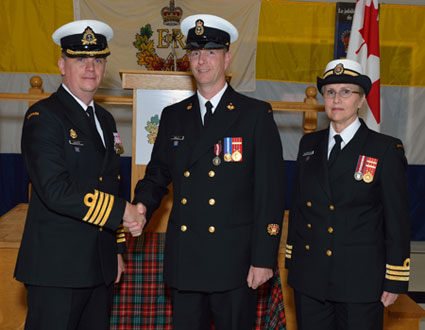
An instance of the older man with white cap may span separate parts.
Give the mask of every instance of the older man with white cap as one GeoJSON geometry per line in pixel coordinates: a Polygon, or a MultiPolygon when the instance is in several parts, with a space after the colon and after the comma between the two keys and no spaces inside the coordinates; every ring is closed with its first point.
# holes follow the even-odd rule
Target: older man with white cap
{"type": "Polygon", "coordinates": [[[32,186],[29,208],[15,271],[15,278],[26,284],[28,309],[25,330],[109,329],[109,313],[114,281],[119,281],[124,266],[121,254],[125,251],[125,238],[123,224],[129,228],[133,235],[140,235],[145,220],[135,206],[118,197],[120,160],[123,147],[112,115],[93,101],[93,97],[106,72],[106,58],[110,53],[107,42],[113,37],[113,31],[109,25],[95,20],[85,20],[68,23],[53,32],[53,39],[62,49],[62,57],[57,61],[62,77],[62,86],[48,98],[30,107],[25,116],[22,137],[22,152],[32,186]]]}
{"type": "Polygon", "coordinates": [[[167,192],[167,185],[173,183],[174,201],[168,224],[165,248],[164,279],[172,287],[173,329],[185,330],[210,329],[213,321],[216,330],[228,330],[253,329],[256,313],[256,289],[271,277],[276,266],[281,224],[284,210],[284,166],[280,139],[269,104],[237,93],[226,81],[225,74],[231,59],[229,45],[238,39],[237,29],[229,22],[219,17],[207,14],[190,16],[184,19],[181,26],[183,34],[187,37],[186,48],[190,50],[190,67],[197,84],[197,90],[194,95],[163,110],[158,134],[144,179],[138,182],[135,191],[135,201],[143,203],[147,208],[148,217],[154,212],[167,192]]]}
{"type": "Polygon", "coordinates": [[[383,308],[395,302],[399,293],[407,292],[410,267],[410,221],[406,177],[407,163],[402,142],[398,139],[370,130],[358,116],[358,112],[371,88],[371,80],[363,71],[360,64],[352,60],[338,59],[328,63],[322,77],[317,77],[317,87],[323,96],[326,113],[331,122],[328,129],[305,135],[300,142],[292,198],[286,253],[286,266],[289,270],[288,283],[294,288],[298,330],[378,330],[383,328],[383,308]]]}

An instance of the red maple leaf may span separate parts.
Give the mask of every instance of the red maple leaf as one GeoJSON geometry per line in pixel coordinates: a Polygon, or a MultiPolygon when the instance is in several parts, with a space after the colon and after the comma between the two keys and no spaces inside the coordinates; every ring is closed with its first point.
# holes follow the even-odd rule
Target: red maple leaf
{"type": "Polygon", "coordinates": [[[365,6],[363,26],[359,31],[364,41],[356,52],[357,55],[365,44],[368,50],[367,57],[371,55],[375,55],[375,56],[379,57],[380,52],[379,51],[379,19],[378,21],[379,14],[379,9],[374,7],[374,3],[372,0],[370,6],[365,6]]]}

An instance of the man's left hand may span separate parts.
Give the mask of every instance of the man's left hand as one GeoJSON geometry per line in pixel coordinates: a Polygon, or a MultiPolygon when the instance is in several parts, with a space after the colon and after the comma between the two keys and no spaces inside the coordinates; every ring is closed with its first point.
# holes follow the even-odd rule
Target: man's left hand
{"type": "Polygon", "coordinates": [[[247,282],[248,286],[249,287],[255,290],[256,289],[270,279],[273,275],[273,270],[270,268],[254,267],[256,266],[251,265],[249,271],[247,278],[247,282]]]}
{"type": "Polygon", "coordinates": [[[117,276],[115,282],[115,283],[119,283],[122,275],[125,271],[125,265],[124,261],[123,256],[122,254],[117,254],[118,262],[118,267],[117,276]]]}
{"type": "Polygon", "coordinates": [[[381,301],[385,308],[386,307],[387,307],[395,302],[398,297],[398,294],[385,291],[384,291],[381,297],[381,301]]]}

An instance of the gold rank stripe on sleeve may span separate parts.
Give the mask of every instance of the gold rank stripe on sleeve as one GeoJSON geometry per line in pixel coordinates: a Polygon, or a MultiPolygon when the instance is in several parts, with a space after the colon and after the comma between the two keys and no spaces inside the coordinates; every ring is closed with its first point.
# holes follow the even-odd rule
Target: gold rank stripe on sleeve
{"type": "Polygon", "coordinates": [[[117,229],[116,233],[117,243],[122,243],[126,241],[125,235],[125,231],[123,225],[124,224],[120,224],[117,229]]]}
{"type": "Polygon", "coordinates": [[[385,278],[389,280],[400,281],[407,281],[405,282],[409,281],[409,276],[396,276],[387,274],[386,273],[385,278]]]}
{"type": "Polygon", "coordinates": [[[402,266],[398,265],[393,265],[387,264],[386,267],[386,279],[398,281],[409,281],[410,271],[410,258],[406,258],[402,266]]]}
{"type": "Polygon", "coordinates": [[[102,227],[103,227],[108,219],[114,204],[114,196],[106,193],[95,190],[94,194],[90,193],[86,194],[84,198],[84,204],[90,208],[82,220],[102,227]]]}
{"type": "Polygon", "coordinates": [[[292,250],[293,246],[292,245],[288,245],[287,243],[286,247],[286,251],[285,256],[287,259],[291,259],[292,255],[292,250]]]}

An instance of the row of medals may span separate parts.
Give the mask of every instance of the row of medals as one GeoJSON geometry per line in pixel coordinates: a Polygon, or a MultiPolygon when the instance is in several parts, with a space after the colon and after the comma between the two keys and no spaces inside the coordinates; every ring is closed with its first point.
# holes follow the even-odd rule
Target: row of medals
{"type": "Polygon", "coordinates": [[[369,172],[368,172],[364,174],[360,172],[356,172],[354,175],[355,180],[359,181],[363,180],[365,183],[369,183],[373,181],[373,175],[369,172]]]}
{"type": "MultiPolygon", "coordinates": [[[[227,162],[233,161],[238,162],[242,159],[242,157],[241,153],[237,150],[232,153],[234,154],[226,153],[224,156],[224,160],[227,162]]],[[[221,160],[218,154],[213,159],[212,161],[213,165],[218,166],[221,164],[221,160]]]]}

